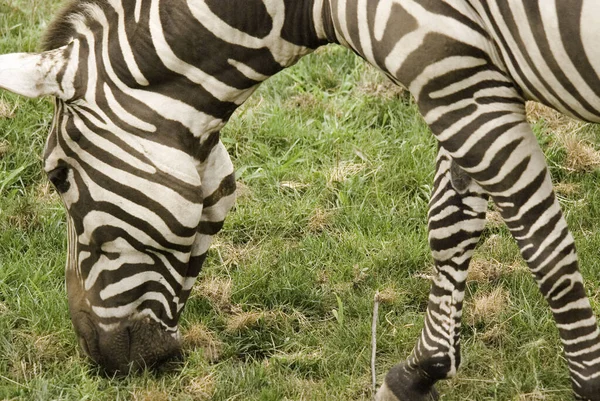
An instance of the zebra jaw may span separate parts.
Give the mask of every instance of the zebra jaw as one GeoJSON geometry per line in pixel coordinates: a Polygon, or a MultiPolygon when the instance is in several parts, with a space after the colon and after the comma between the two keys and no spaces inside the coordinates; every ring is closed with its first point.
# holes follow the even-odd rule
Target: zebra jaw
{"type": "Polygon", "coordinates": [[[17,94],[32,98],[51,95],[61,98],[68,98],[74,92],[73,83],[76,67],[75,63],[69,60],[77,61],[78,55],[78,44],[73,42],[61,48],[40,53],[16,53],[0,55],[0,88],[4,89],[17,94]]]}

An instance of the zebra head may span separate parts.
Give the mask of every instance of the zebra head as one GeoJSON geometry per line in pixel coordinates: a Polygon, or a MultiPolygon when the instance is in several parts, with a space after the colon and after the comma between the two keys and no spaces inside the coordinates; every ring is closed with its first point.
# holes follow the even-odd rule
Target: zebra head
{"type": "Polygon", "coordinates": [[[235,185],[232,166],[215,128],[202,138],[191,136],[185,123],[166,97],[139,89],[125,93],[119,90],[120,80],[105,69],[106,78],[83,62],[91,58],[89,48],[75,40],[60,48],[37,54],[12,54],[0,56],[0,87],[28,97],[54,96],[56,105],[54,118],[44,154],[44,169],[57,190],[67,210],[68,242],[66,277],[70,313],[81,347],[88,356],[110,373],[127,373],[130,369],[155,364],[179,353],[178,320],[209,246],[210,236],[220,229],[226,212],[233,202],[235,185]],[[208,169],[219,174],[203,182],[203,173],[208,169]]]}

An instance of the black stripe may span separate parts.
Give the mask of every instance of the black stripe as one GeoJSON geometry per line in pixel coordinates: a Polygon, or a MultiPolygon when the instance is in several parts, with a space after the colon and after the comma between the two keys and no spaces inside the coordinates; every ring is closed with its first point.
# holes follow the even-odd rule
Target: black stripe
{"type": "Polygon", "coordinates": [[[219,200],[234,193],[236,188],[235,173],[233,173],[223,178],[218,188],[211,194],[205,198],[203,204],[205,208],[211,207],[212,206],[219,202],[219,200]]]}

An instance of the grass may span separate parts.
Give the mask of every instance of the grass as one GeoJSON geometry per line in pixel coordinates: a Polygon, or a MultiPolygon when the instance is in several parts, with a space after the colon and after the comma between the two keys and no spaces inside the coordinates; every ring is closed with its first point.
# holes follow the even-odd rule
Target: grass
{"type": "MultiPolygon", "coordinates": [[[[370,332],[373,295],[382,292],[378,338],[378,382],[389,367],[407,356],[419,335],[428,293],[432,262],[427,245],[426,217],[436,146],[410,97],[389,84],[379,74],[341,47],[326,47],[270,80],[238,111],[222,135],[237,168],[240,198],[217,239],[181,321],[185,341],[186,361],[168,369],[120,379],[103,378],[80,354],[68,315],[63,273],[66,244],[64,210],[41,172],[41,153],[53,110],[49,99],[29,100],[0,92],[0,399],[15,400],[370,400],[370,332]]],[[[463,333],[463,364],[456,378],[439,384],[442,400],[564,400],[570,398],[568,374],[552,318],[507,231],[492,211],[469,278],[463,333]]],[[[576,238],[587,289],[595,311],[600,316],[600,191],[597,158],[600,129],[561,118],[543,108],[529,110],[534,129],[546,154],[568,221],[576,238]]],[[[15,0],[0,2],[0,52],[35,51],[43,26],[57,6],[51,2],[15,0]]]]}

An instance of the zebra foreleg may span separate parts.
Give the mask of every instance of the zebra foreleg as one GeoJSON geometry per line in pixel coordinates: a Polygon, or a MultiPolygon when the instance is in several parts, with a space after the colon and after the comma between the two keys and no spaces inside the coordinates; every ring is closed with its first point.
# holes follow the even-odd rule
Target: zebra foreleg
{"type": "Polygon", "coordinates": [[[487,197],[476,183],[452,161],[449,155],[444,149],[440,149],[437,160],[434,186],[429,209],[429,240],[434,258],[435,270],[425,321],[425,325],[420,338],[408,361],[395,366],[388,372],[384,384],[378,392],[377,400],[424,401],[437,400],[438,396],[434,386],[436,381],[453,376],[456,372],[460,362],[460,350],[459,341],[463,299],[468,265],[474,250],[485,224],[485,214],[487,207],[487,197]]]}

